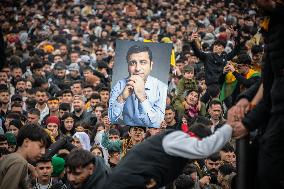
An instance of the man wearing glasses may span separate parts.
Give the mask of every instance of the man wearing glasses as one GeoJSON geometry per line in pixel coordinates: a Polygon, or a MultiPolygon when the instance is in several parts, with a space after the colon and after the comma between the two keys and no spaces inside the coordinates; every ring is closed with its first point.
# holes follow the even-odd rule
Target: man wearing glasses
{"type": "Polygon", "coordinates": [[[118,123],[124,122],[124,124],[131,126],[136,126],[138,125],[148,127],[160,127],[160,124],[164,118],[164,114],[166,103],[167,89],[167,85],[155,78],[149,75],[153,66],[152,53],[149,47],[144,45],[134,45],[129,48],[127,54],[126,58],[128,65],[128,69],[129,75],[128,77],[118,81],[118,82],[114,87],[111,92],[111,97],[110,97],[108,114],[110,119],[113,124],[118,123]]]}

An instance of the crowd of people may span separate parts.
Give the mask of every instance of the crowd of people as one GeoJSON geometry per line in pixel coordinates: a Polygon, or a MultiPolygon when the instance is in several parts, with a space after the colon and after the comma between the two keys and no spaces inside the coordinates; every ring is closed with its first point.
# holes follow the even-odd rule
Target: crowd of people
{"type": "MultiPolygon", "coordinates": [[[[267,23],[254,2],[231,0],[220,1],[210,0],[205,1],[197,0],[160,1],[140,0],[125,1],[105,0],[100,1],[86,0],[28,0],[16,1],[2,0],[0,8],[1,33],[4,40],[2,46],[5,52],[1,57],[5,63],[0,71],[0,188],[42,188],[123,188],[230,189],[235,186],[237,169],[235,139],[231,139],[232,130],[227,115],[232,116],[228,110],[236,104],[245,108],[246,112],[255,107],[262,97],[252,98],[251,91],[257,91],[260,85],[265,43],[264,36],[267,23]],[[159,43],[172,43],[173,49],[170,72],[169,77],[164,120],[160,124],[160,128],[114,124],[110,121],[108,112],[111,89],[116,43],[117,39],[159,43]],[[184,149],[183,141],[180,137],[186,138],[186,144],[193,147],[189,150],[184,149]],[[179,164],[174,168],[164,166],[174,166],[173,161],[179,164]],[[209,148],[210,142],[216,145],[209,148]],[[218,136],[220,141],[213,139],[218,136]]],[[[233,136],[239,138],[249,132],[240,126],[233,136]]]]}

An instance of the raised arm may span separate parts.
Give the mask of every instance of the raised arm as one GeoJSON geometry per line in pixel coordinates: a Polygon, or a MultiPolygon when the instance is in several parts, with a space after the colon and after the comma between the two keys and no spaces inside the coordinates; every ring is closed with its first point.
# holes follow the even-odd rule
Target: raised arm
{"type": "Polygon", "coordinates": [[[175,131],[164,137],[162,145],[166,153],[173,156],[177,156],[190,159],[199,159],[207,157],[214,153],[219,151],[230,139],[232,134],[233,129],[230,125],[226,124],[224,126],[219,129],[213,134],[201,140],[191,137],[188,134],[181,131],[175,131]]]}
{"type": "Polygon", "coordinates": [[[198,34],[193,33],[191,37],[191,42],[190,42],[192,49],[193,50],[195,55],[201,60],[205,60],[206,58],[206,53],[205,53],[198,48],[197,46],[198,34]]]}
{"type": "Polygon", "coordinates": [[[121,99],[121,97],[120,96],[126,85],[126,82],[122,80],[120,80],[114,87],[111,91],[110,99],[109,102],[108,115],[111,122],[112,123],[114,123],[118,121],[118,120],[122,115],[123,109],[125,102],[125,100],[121,99]]]}

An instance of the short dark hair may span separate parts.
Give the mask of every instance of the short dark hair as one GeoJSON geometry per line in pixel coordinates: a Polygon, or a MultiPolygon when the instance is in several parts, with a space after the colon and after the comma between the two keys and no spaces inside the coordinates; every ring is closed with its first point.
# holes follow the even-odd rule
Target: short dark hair
{"type": "Polygon", "coordinates": [[[226,45],[226,41],[220,40],[216,40],[213,44],[213,46],[223,46],[225,49],[226,45]]]}
{"type": "Polygon", "coordinates": [[[7,118],[16,119],[20,119],[20,114],[13,112],[9,112],[6,117],[7,120],[7,118]]]}
{"type": "Polygon", "coordinates": [[[2,84],[0,84],[0,93],[5,92],[10,94],[10,92],[7,86],[8,85],[2,84]]]}
{"type": "Polygon", "coordinates": [[[45,94],[48,95],[48,92],[44,89],[40,87],[36,88],[36,89],[35,93],[39,92],[43,93],[47,93],[45,94]]]}
{"type": "Polygon", "coordinates": [[[67,156],[66,161],[66,167],[68,167],[69,168],[71,172],[75,172],[77,168],[83,168],[87,166],[91,163],[94,163],[94,155],[90,152],[86,150],[80,149],[75,149],[70,152],[71,153],[67,156]]]}
{"type": "Polygon", "coordinates": [[[120,132],[116,129],[115,128],[111,128],[109,131],[109,135],[116,135],[120,136],[120,132]]]}
{"type": "Polygon", "coordinates": [[[226,152],[234,152],[235,151],[233,147],[230,143],[227,143],[221,150],[221,151],[226,152]]]}
{"type": "Polygon", "coordinates": [[[215,153],[208,157],[206,159],[216,162],[216,161],[220,161],[221,159],[220,153],[218,152],[216,153],[215,153]]]}
{"type": "Polygon", "coordinates": [[[136,44],[138,45],[134,45],[129,48],[127,53],[126,58],[127,62],[129,61],[129,57],[133,54],[139,53],[142,52],[147,52],[149,56],[150,61],[152,61],[152,53],[151,49],[147,46],[142,44],[136,44]]]}
{"type": "Polygon", "coordinates": [[[72,93],[71,89],[66,89],[62,91],[62,95],[67,93],[71,93],[73,97],[73,91],[72,93]]]}
{"type": "Polygon", "coordinates": [[[212,121],[207,118],[203,116],[197,116],[194,121],[194,123],[198,123],[203,124],[207,126],[208,126],[212,125],[212,121]]]}
{"type": "Polygon", "coordinates": [[[0,142],[7,141],[7,137],[3,134],[0,134],[0,142]]]}
{"type": "Polygon", "coordinates": [[[173,110],[171,111],[175,112],[175,108],[174,110],[173,106],[166,106],[166,109],[164,110],[173,110]]]}
{"type": "Polygon", "coordinates": [[[57,100],[58,101],[60,100],[56,97],[51,96],[51,97],[48,98],[48,101],[57,100]]]}
{"type": "Polygon", "coordinates": [[[109,93],[110,89],[107,87],[102,87],[99,89],[99,93],[102,91],[108,91],[109,93]]]}
{"type": "Polygon", "coordinates": [[[213,98],[209,104],[209,107],[213,107],[211,106],[214,105],[219,104],[221,107],[222,109],[222,104],[221,100],[215,98],[214,100],[213,98]]]}
{"type": "Polygon", "coordinates": [[[199,123],[197,123],[193,124],[193,125],[189,127],[189,131],[193,132],[196,136],[197,134],[197,137],[202,138],[204,138],[211,135],[212,133],[209,127],[203,124],[199,123]]]}
{"type": "Polygon", "coordinates": [[[93,69],[89,66],[87,66],[83,68],[83,72],[88,71],[94,72],[93,71],[93,69]]]}
{"type": "Polygon", "coordinates": [[[16,107],[21,107],[22,109],[22,104],[18,102],[14,102],[13,104],[12,102],[11,108],[16,107]]]}
{"type": "Polygon", "coordinates": [[[20,78],[16,80],[16,84],[19,82],[26,82],[28,81],[24,78],[20,78]]]}
{"type": "Polygon", "coordinates": [[[42,142],[45,147],[47,147],[51,144],[51,140],[49,136],[45,130],[37,124],[28,124],[24,126],[19,130],[19,132],[17,138],[17,145],[20,146],[22,145],[25,139],[29,139],[33,141],[38,141],[42,142]]]}
{"type": "Polygon", "coordinates": [[[82,88],[92,88],[93,90],[94,86],[92,84],[84,82],[82,85],[82,88]]]}
{"type": "Polygon", "coordinates": [[[40,111],[36,108],[32,108],[27,112],[30,114],[36,115],[40,116],[40,111]]]}
{"type": "Polygon", "coordinates": [[[180,175],[179,175],[175,181],[175,183],[176,189],[186,189],[193,188],[195,183],[191,177],[190,175],[182,174],[180,175]]]}
{"type": "Polygon", "coordinates": [[[92,93],[91,98],[92,99],[100,99],[100,95],[96,93],[92,93]]]}
{"type": "Polygon", "coordinates": [[[61,103],[59,106],[59,110],[67,111],[71,111],[71,105],[68,103],[61,103]]]}
{"type": "Polygon", "coordinates": [[[44,163],[51,162],[51,158],[47,156],[42,156],[36,163],[36,164],[40,163],[44,163]]]}

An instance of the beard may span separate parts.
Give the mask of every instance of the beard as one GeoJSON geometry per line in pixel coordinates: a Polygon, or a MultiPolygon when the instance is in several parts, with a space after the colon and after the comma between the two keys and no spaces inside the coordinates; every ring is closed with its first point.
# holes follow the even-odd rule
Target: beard
{"type": "Polygon", "coordinates": [[[43,105],[45,102],[46,101],[37,101],[38,104],[43,105]]]}
{"type": "Polygon", "coordinates": [[[74,107],[74,111],[77,113],[78,113],[83,109],[80,107],[74,107]]]}
{"type": "Polygon", "coordinates": [[[23,88],[19,88],[16,90],[20,93],[26,92],[25,91],[25,89],[23,88]]]}

